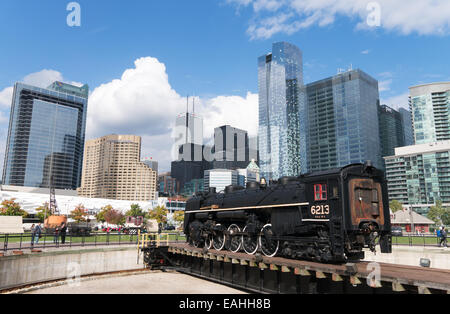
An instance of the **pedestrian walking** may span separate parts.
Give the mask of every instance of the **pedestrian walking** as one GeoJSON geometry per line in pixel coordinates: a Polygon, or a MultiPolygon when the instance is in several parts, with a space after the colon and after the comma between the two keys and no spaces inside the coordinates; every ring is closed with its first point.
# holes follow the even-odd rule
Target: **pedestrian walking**
{"type": "Polygon", "coordinates": [[[42,233],[42,228],[40,222],[35,228],[35,244],[38,244],[42,233]]]}
{"type": "Polygon", "coordinates": [[[60,230],[61,238],[61,242],[64,246],[65,243],[65,240],[67,231],[67,227],[65,223],[62,223],[60,230]]]}
{"type": "Polygon", "coordinates": [[[31,227],[31,246],[34,246],[35,236],[35,230],[36,228],[34,223],[31,227]]]}
{"type": "Polygon", "coordinates": [[[446,248],[448,247],[447,242],[447,233],[445,229],[445,227],[443,227],[441,231],[441,239],[440,246],[442,246],[442,245],[446,247],[446,248]]]}

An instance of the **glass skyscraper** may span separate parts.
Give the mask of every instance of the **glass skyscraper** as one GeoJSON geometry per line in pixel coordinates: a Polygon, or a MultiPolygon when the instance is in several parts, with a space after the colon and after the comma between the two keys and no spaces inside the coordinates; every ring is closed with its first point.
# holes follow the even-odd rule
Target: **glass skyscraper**
{"type": "Polygon", "coordinates": [[[51,176],[56,189],[76,190],[80,186],[83,157],[88,99],[88,86],[78,87],[59,82],[55,82],[47,89],[40,88],[19,83],[15,83],[10,119],[2,181],[4,185],[40,188],[49,188],[51,176]]]}
{"type": "Polygon", "coordinates": [[[380,138],[382,157],[391,156],[395,154],[395,148],[413,145],[413,139],[411,115],[410,112],[402,108],[398,111],[385,105],[379,106],[379,114],[380,138]]]}
{"type": "Polygon", "coordinates": [[[308,172],[324,170],[348,165],[354,163],[359,163],[371,160],[376,167],[383,168],[380,147],[378,112],[379,100],[378,82],[360,69],[348,71],[326,79],[306,85],[307,103],[307,114],[308,136],[306,141],[308,156],[308,172]]]}
{"type": "Polygon", "coordinates": [[[414,134],[416,144],[422,144],[450,140],[450,82],[445,82],[443,83],[434,83],[416,86],[410,88],[410,107],[412,114],[414,134]]]}
{"type": "Polygon", "coordinates": [[[301,173],[306,171],[307,166],[306,151],[306,146],[301,144],[306,142],[306,123],[303,119],[305,115],[305,103],[302,96],[303,76],[302,52],[298,47],[285,42],[273,43],[272,53],[262,56],[258,60],[259,109],[259,143],[261,175],[269,180],[275,180],[285,176],[297,176],[301,173]]]}
{"type": "Polygon", "coordinates": [[[411,146],[415,144],[414,134],[413,130],[412,117],[411,111],[409,111],[403,108],[399,108],[399,112],[402,117],[403,128],[404,134],[405,143],[404,146],[411,146]]]}

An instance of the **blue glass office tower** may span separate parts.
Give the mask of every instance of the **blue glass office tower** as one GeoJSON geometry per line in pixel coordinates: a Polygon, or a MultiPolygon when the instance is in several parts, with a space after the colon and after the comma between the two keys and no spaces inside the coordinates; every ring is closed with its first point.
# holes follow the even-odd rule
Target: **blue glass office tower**
{"type": "Polygon", "coordinates": [[[398,111],[386,105],[379,106],[379,117],[380,139],[382,157],[392,156],[395,155],[395,148],[413,145],[413,136],[411,114],[410,112],[402,108],[398,111]]]}
{"type": "Polygon", "coordinates": [[[88,86],[78,87],[55,81],[48,89],[44,89],[19,83],[15,83],[10,119],[3,175],[3,185],[42,188],[48,188],[52,176],[55,189],[77,190],[81,183],[81,176],[85,138],[86,119],[88,100],[88,86]]]}
{"type": "Polygon", "coordinates": [[[301,173],[307,171],[306,146],[301,147],[306,141],[306,121],[302,119],[305,117],[305,102],[302,97],[303,75],[302,52],[298,47],[285,42],[273,43],[272,53],[259,57],[258,62],[259,106],[259,142],[261,175],[268,180],[276,180],[284,176],[297,176],[301,173]]]}
{"type": "Polygon", "coordinates": [[[308,136],[306,141],[308,156],[308,172],[324,170],[345,166],[349,164],[364,162],[370,160],[379,168],[383,168],[384,164],[381,158],[378,115],[379,95],[378,82],[361,70],[350,70],[332,77],[306,85],[308,124],[308,136]]]}

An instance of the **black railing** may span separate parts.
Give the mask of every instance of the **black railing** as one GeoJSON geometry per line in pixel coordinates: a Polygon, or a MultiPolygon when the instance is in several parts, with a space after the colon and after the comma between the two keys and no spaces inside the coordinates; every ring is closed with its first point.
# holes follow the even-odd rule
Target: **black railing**
{"type": "MultiPolygon", "coordinates": [[[[99,233],[95,232],[88,235],[78,235],[68,233],[64,239],[60,233],[57,237],[52,233],[42,233],[37,241],[37,237],[29,233],[19,234],[0,234],[0,252],[4,252],[17,250],[34,249],[48,249],[55,248],[60,249],[76,247],[118,246],[123,245],[137,245],[140,237],[136,234],[126,234],[117,232],[103,233],[99,233]]],[[[441,242],[441,238],[431,235],[406,235],[402,236],[392,236],[392,245],[397,246],[424,247],[440,247],[441,242]]],[[[185,236],[177,233],[169,233],[170,242],[176,242],[185,241],[185,236]]]]}
{"type": "Polygon", "coordinates": [[[440,247],[441,243],[441,238],[436,236],[437,235],[405,235],[401,236],[392,236],[392,243],[393,245],[402,246],[409,246],[414,247],[412,246],[433,247],[440,247]]]}
{"type": "MultiPolygon", "coordinates": [[[[42,233],[40,237],[34,236],[30,233],[18,234],[0,234],[0,252],[27,250],[52,249],[63,249],[75,247],[87,247],[110,246],[133,245],[137,245],[139,238],[138,234],[127,234],[119,232],[102,233],[94,232],[93,233],[80,235],[67,233],[65,237],[60,234],[56,235],[53,233],[42,233]]],[[[186,240],[184,236],[177,233],[164,233],[170,238],[170,242],[177,242],[186,240]]]]}
{"type": "Polygon", "coordinates": [[[138,236],[116,232],[114,233],[95,233],[78,235],[76,234],[56,235],[52,233],[42,233],[40,237],[28,233],[20,234],[0,234],[0,250],[5,252],[9,251],[29,249],[65,248],[80,247],[113,246],[120,245],[137,245],[138,241],[138,236]]]}

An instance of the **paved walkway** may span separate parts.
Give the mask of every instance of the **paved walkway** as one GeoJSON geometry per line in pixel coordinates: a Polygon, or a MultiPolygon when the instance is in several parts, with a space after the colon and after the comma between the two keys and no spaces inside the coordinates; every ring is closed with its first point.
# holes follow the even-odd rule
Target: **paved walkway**
{"type": "Polygon", "coordinates": [[[107,278],[82,281],[77,285],[66,285],[43,289],[30,292],[27,294],[203,294],[245,294],[244,292],[231,288],[186,275],[173,272],[164,273],[162,272],[154,272],[141,275],[137,275],[107,278]]]}

